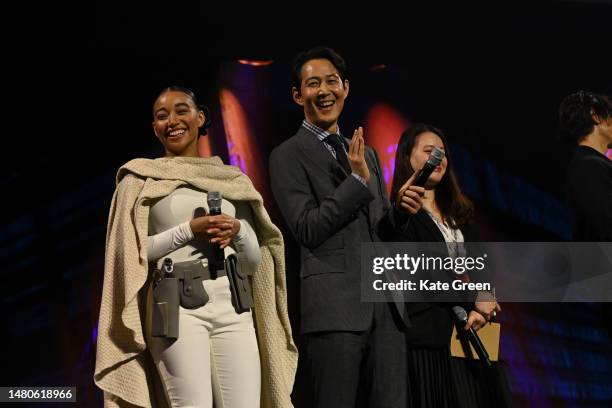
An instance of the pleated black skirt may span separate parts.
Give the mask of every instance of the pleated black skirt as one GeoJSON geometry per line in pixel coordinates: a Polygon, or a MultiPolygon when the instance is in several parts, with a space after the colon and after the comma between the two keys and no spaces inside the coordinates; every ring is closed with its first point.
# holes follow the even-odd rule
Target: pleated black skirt
{"type": "Polygon", "coordinates": [[[513,406],[507,379],[503,367],[500,363],[494,363],[490,368],[477,361],[451,357],[447,348],[438,349],[417,348],[408,350],[408,368],[412,393],[411,408],[491,408],[504,408],[513,406]]]}

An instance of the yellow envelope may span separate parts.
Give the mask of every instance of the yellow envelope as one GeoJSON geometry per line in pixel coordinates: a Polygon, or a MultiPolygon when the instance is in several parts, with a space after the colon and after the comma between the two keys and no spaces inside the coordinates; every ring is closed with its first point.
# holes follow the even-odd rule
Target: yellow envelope
{"type": "MultiPolygon", "coordinates": [[[[476,332],[488,353],[490,361],[498,361],[499,357],[500,331],[501,327],[499,323],[488,324],[476,332]]],[[[454,326],[450,341],[450,350],[453,357],[469,358],[474,359],[480,359],[474,349],[463,336],[460,340],[457,336],[457,330],[454,326]]]]}

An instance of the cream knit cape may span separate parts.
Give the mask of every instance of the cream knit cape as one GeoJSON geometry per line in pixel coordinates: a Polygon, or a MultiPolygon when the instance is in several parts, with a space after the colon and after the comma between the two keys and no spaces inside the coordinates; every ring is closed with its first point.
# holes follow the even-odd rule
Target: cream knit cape
{"type": "Polygon", "coordinates": [[[229,200],[249,202],[253,210],[262,259],[260,266],[253,276],[254,316],[261,360],[262,388],[260,406],[274,408],[292,407],[290,398],[297,366],[297,350],[293,341],[287,312],[284,245],[281,233],[271,221],[264,207],[261,195],[256,191],[249,178],[236,167],[224,165],[219,157],[205,158],[176,157],[155,159],[134,159],[120,168],[117,175],[117,187],[112,200],[107,229],[104,279],[98,329],[96,362],[94,380],[98,387],[104,390],[106,406],[167,407],[159,378],[147,348],[144,334],[149,276],[146,246],[149,210],[153,199],[166,196],[179,186],[190,185],[205,191],[219,191],[229,200]]]}

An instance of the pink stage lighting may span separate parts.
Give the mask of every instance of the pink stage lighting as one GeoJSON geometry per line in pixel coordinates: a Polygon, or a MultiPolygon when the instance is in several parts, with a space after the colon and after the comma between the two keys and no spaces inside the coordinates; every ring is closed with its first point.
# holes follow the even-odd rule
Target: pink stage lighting
{"type": "Polygon", "coordinates": [[[379,156],[383,173],[387,188],[389,194],[391,190],[391,184],[395,163],[395,156],[399,139],[403,131],[408,128],[409,122],[394,108],[386,104],[375,104],[369,111],[366,117],[364,135],[367,144],[375,149],[379,156]]]}

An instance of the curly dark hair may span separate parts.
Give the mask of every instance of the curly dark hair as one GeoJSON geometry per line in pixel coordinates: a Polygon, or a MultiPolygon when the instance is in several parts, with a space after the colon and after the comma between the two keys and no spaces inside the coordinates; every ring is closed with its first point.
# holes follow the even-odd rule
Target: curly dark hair
{"type": "Polygon", "coordinates": [[[612,104],[610,100],[607,96],[581,90],[565,97],[562,101],[559,108],[559,127],[568,139],[573,142],[578,142],[593,131],[594,127],[597,123],[596,119],[599,120],[608,120],[612,118],[612,104]]]}
{"type": "Polygon", "coordinates": [[[391,196],[391,201],[395,202],[397,194],[402,185],[412,176],[415,171],[410,164],[410,157],[419,135],[426,132],[430,132],[439,136],[443,143],[448,163],[446,172],[436,187],[435,202],[444,217],[455,229],[471,222],[473,218],[474,211],[474,207],[471,201],[465,196],[461,190],[452,166],[452,162],[446,138],[443,132],[439,129],[433,126],[421,123],[417,123],[403,132],[399,141],[395,159],[395,169],[392,183],[391,196]]]}

